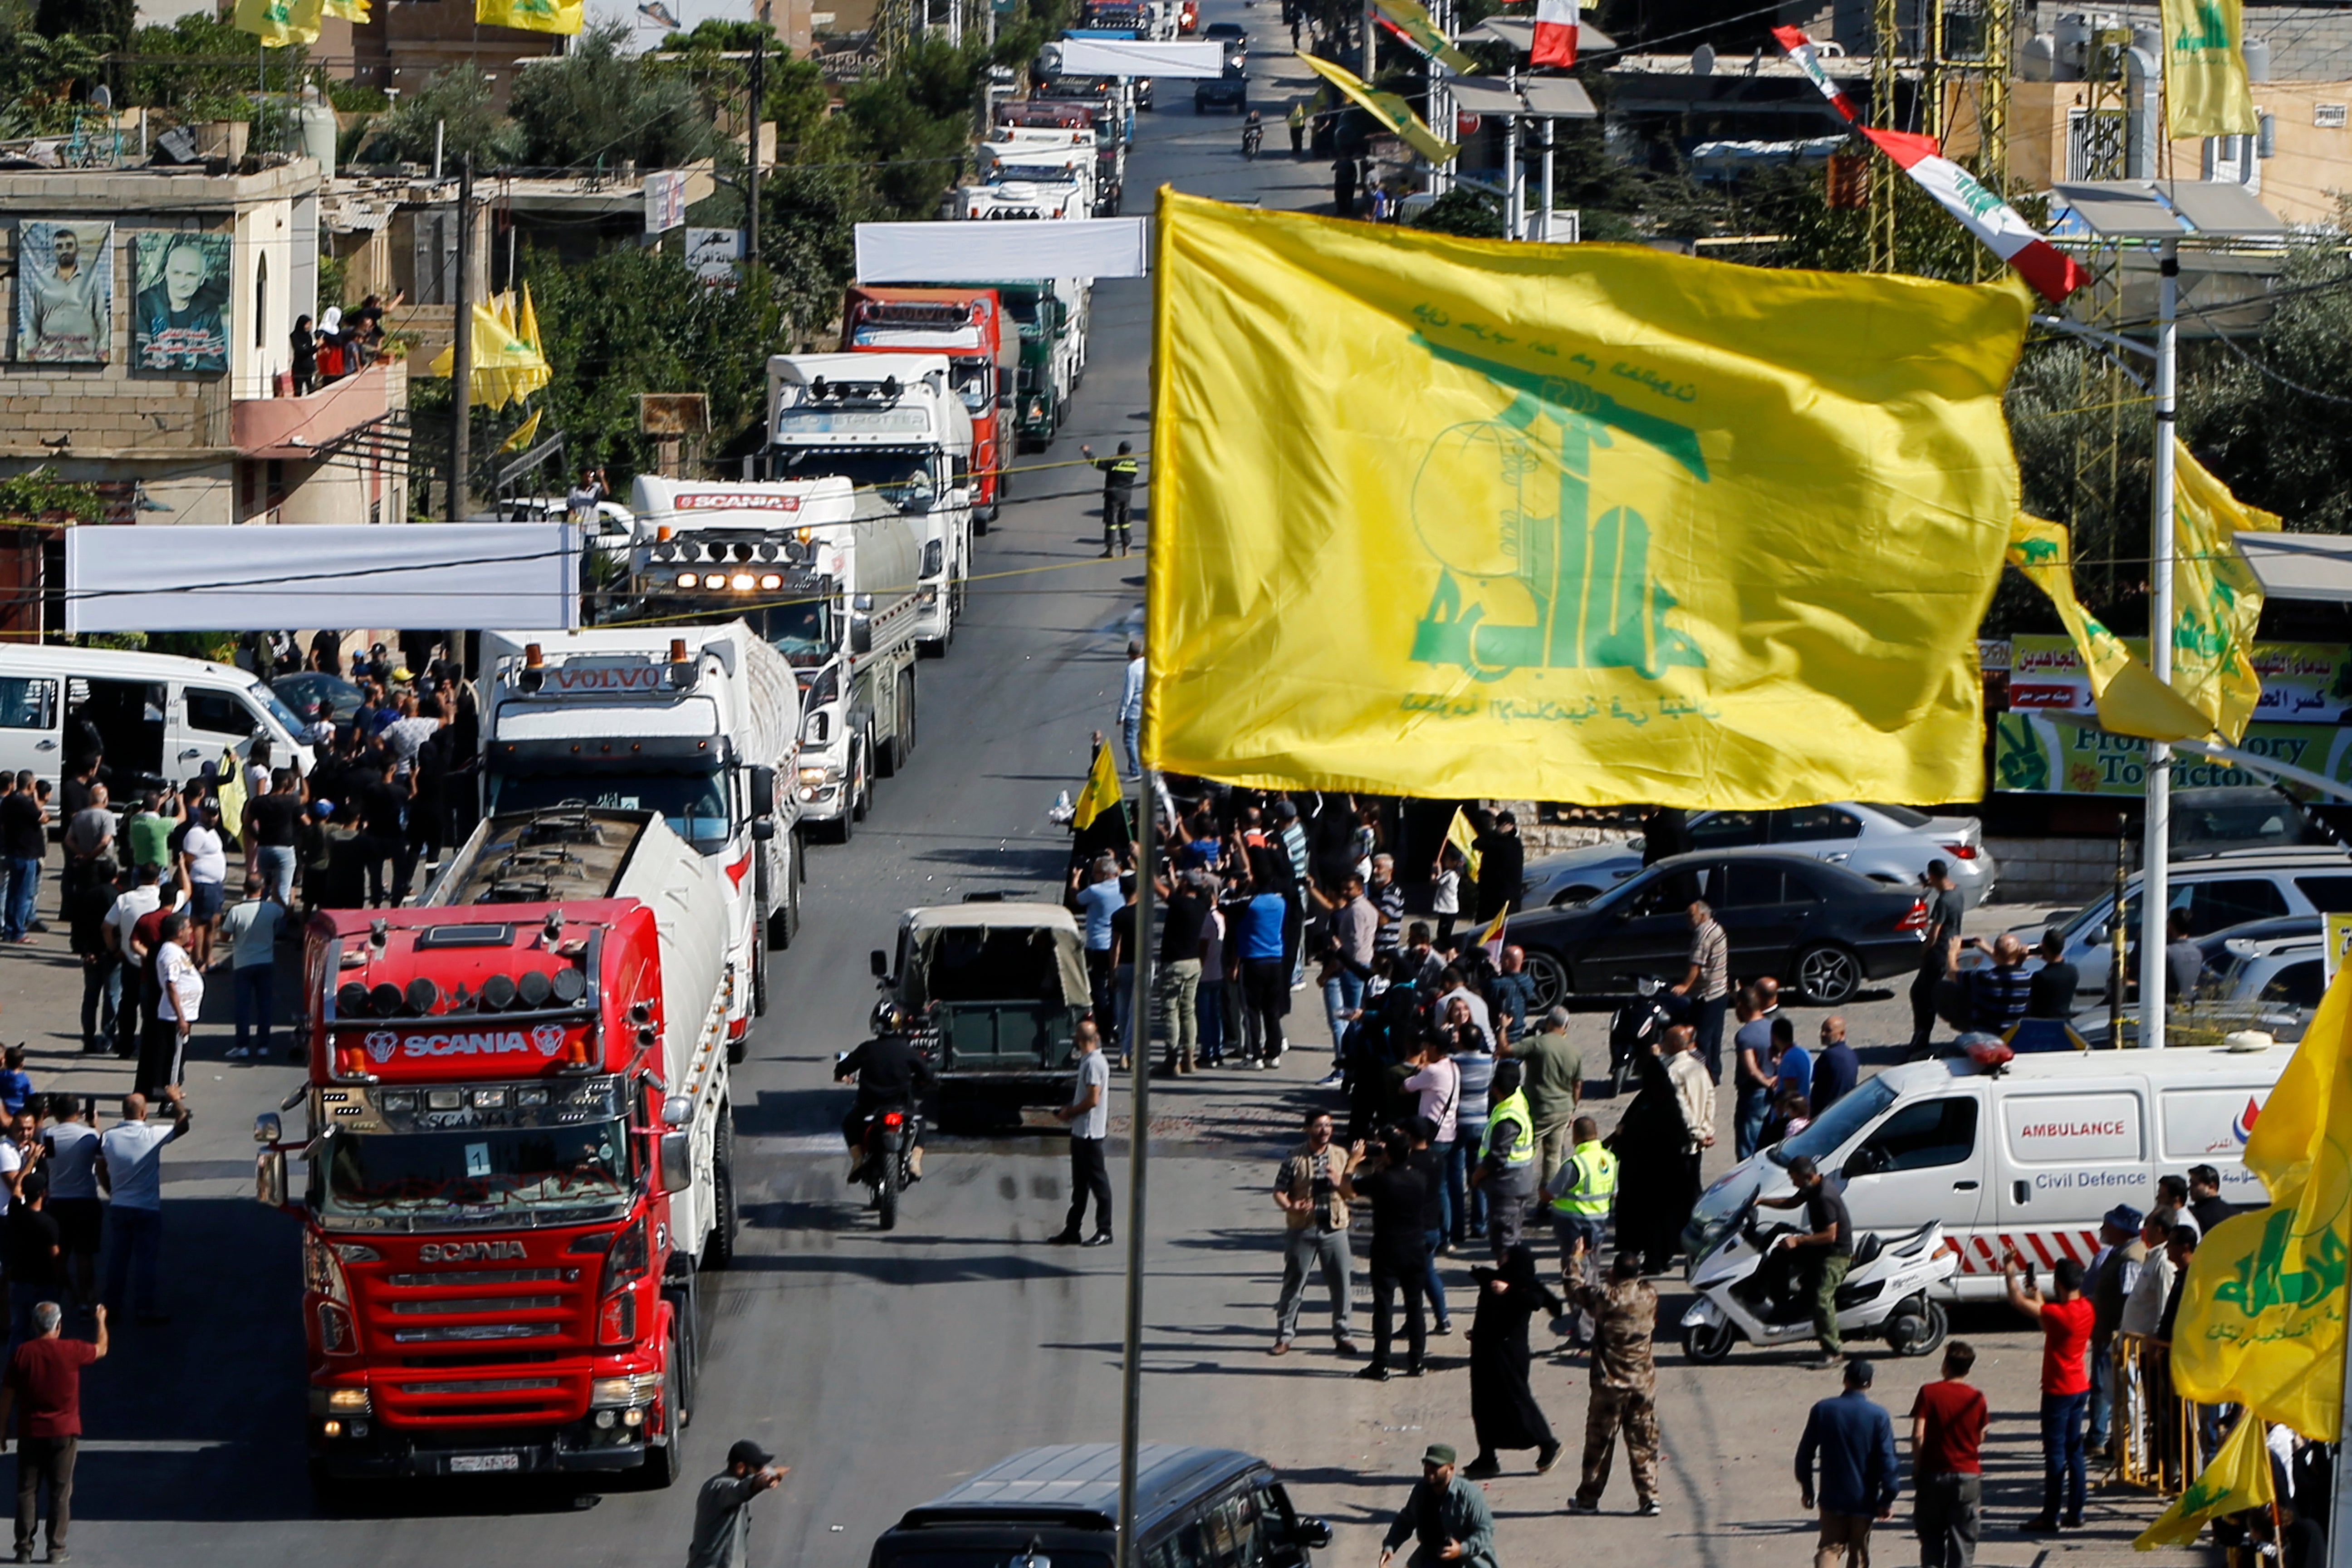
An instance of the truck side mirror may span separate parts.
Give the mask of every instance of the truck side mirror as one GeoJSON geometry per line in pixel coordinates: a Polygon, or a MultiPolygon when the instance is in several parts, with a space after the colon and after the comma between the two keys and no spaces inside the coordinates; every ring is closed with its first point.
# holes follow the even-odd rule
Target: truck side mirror
{"type": "Polygon", "coordinates": [[[1327,1521],[1317,1518],[1302,1518],[1297,1520],[1295,1538],[1301,1545],[1317,1550],[1328,1549],[1333,1538],[1332,1528],[1327,1521]]]}
{"type": "Polygon", "coordinates": [[[943,541],[932,540],[925,543],[920,574],[926,577],[936,575],[943,569],[943,541]]]}
{"type": "Polygon", "coordinates": [[[751,811],[756,818],[770,818],[775,811],[776,770],[772,766],[755,765],[751,771],[750,785],[751,811]]]}
{"type": "Polygon", "coordinates": [[[280,1149],[265,1149],[257,1157],[255,1198],[262,1205],[274,1209],[285,1209],[288,1202],[288,1165],[286,1154],[280,1149]]]}
{"type": "Polygon", "coordinates": [[[279,1115],[272,1111],[257,1115],[254,1134],[255,1142],[266,1148],[274,1147],[282,1142],[282,1122],[279,1115]]]}
{"type": "Polygon", "coordinates": [[[870,619],[863,616],[852,618],[850,628],[850,647],[853,654],[871,653],[873,646],[873,631],[870,619]]]}
{"type": "Polygon", "coordinates": [[[888,957],[883,950],[872,950],[869,956],[871,973],[877,980],[887,978],[888,972],[888,957]]]}
{"type": "Polygon", "coordinates": [[[664,1133],[660,1139],[659,1160],[661,1177],[665,1190],[675,1193],[689,1190],[693,1184],[691,1132],[681,1131],[664,1133]]]}

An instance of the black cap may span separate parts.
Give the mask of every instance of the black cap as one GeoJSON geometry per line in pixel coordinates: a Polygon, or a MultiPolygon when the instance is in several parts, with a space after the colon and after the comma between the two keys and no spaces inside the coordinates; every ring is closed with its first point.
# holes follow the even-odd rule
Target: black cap
{"type": "Polygon", "coordinates": [[[737,1441],[729,1450],[728,1460],[730,1466],[742,1464],[756,1469],[763,1468],[772,1462],[773,1456],[753,1440],[747,1438],[737,1441]]]}

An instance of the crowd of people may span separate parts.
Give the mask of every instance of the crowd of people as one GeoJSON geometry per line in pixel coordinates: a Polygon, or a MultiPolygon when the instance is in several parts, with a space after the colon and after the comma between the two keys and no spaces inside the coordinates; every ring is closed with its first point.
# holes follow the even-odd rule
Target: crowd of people
{"type": "Polygon", "coordinates": [[[397,308],[405,295],[396,294],[388,305],[376,295],[369,293],[359,306],[347,310],[339,306],[329,306],[315,321],[308,313],[299,317],[289,334],[291,374],[294,395],[304,395],[366,368],[383,353],[385,337],[382,321],[388,309],[397,308]]]}

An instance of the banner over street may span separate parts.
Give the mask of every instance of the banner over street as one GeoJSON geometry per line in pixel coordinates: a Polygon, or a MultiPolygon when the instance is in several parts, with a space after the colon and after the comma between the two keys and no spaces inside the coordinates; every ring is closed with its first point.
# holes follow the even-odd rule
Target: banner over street
{"type": "Polygon", "coordinates": [[[1250,784],[1419,795],[1759,808],[1853,798],[1937,803],[1981,795],[1981,700],[1974,635],[2000,574],[2019,485],[1999,401],[2028,324],[2023,288],[1738,268],[1630,247],[1518,246],[1236,208],[1167,192],[1161,197],[1145,759],[1160,768],[1250,784]]]}

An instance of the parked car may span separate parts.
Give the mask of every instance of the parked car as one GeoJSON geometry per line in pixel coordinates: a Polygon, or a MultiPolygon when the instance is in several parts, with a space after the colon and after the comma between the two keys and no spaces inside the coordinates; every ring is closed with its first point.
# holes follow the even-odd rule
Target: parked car
{"type": "MultiPolygon", "coordinates": [[[[2309,846],[2291,850],[2231,850],[2171,866],[2168,878],[2168,908],[2186,911],[2188,935],[2200,939],[2230,927],[2273,917],[2352,911],[2352,851],[2341,847],[2309,846]]],[[[2103,993],[2109,980],[2112,892],[2054,925],[2065,939],[2064,957],[2077,965],[2081,995],[2086,1000],[2103,993]]],[[[2138,872],[2126,883],[2125,920],[2128,941],[2136,946],[2140,924],[2138,872]]],[[[2017,934],[2031,942],[2041,939],[2042,925],[2018,928],[2017,934]]]]}
{"type": "MultiPolygon", "coordinates": [[[[1709,811],[1694,816],[1690,824],[1694,851],[1759,847],[1788,848],[1853,869],[1877,881],[1913,887],[1932,859],[1945,860],[1967,905],[1971,908],[1991,897],[1998,868],[1984,845],[1979,821],[1975,817],[1936,816],[1899,805],[1841,802],[1832,805],[1766,811],[1709,811]]],[[[1622,842],[1592,846],[1534,860],[1526,867],[1521,908],[1531,910],[1580,903],[1641,870],[1644,838],[1637,836],[1622,842]]]]}
{"type": "Polygon", "coordinates": [[[2168,838],[2175,859],[2249,848],[2284,849],[2338,842],[2337,835],[2301,803],[2277,789],[2259,786],[2226,786],[2177,790],[2170,796],[2168,838]]]}
{"type": "MultiPolygon", "coordinates": [[[[615,564],[626,569],[636,537],[636,521],[629,508],[619,502],[608,500],[598,503],[594,528],[586,542],[597,553],[613,558],[615,564]]],[[[499,515],[502,521],[543,521],[567,518],[568,503],[563,497],[511,497],[499,501],[499,515]]]]}
{"type": "Polygon", "coordinates": [[[323,716],[337,726],[348,722],[364,702],[364,694],[356,685],[337,676],[318,672],[306,672],[276,679],[268,683],[274,695],[307,724],[323,716]]]}
{"type": "Polygon", "coordinates": [[[1229,109],[1237,115],[1245,113],[1247,95],[1246,79],[1242,67],[1229,62],[1223,77],[1215,79],[1202,79],[1197,82],[1194,90],[1194,109],[1197,115],[1212,109],[1229,109]]]}
{"type": "Polygon", "coordinates": [[[1693,900],[1705,899],[1726,931],[1734,983],[1769,973],[1818,1005],[1842,1005],[1868,982],[1916,971],[1927,921],[1927,900],[1915,889],[1891,888],[1848,869],[1798,852],[1764,849],[1670,857],[1580,906],[1538,911],[1509,921],[1507,940],[1525,949],[1539,1010],[1575,998],[1629,994],[1635,976],[1681,979],[1691,938],[1687,910],[1693,900]]]}
{"type": "Polygon", "coordinates": [[[1203,40],[1215,40],[1223,44],[1224,62],[1229,72],[1246,63],[1249,48],[1249,39],[1245,29],[1239,24],[1228,22],[1211,23],[1199,34],[1203,40]]]}
{"type": "MultiPolygon", "coordinates": [[[[2323,916],[2284,917],[2243,923],[2198,940],[2206,966],[2190,1002],[2168,1007],[2168,1042],[2208,1043],[2238,1030],[2259,1030],[2285,1044],[2301,1041],[2326,986],[2323,916]]],[[[2108,1012],[2102,1003],[2076,1020],[2075,1030],[2095,1049],[2108,1044],[2108,1012]]],[[[2136,1019],[2126,1015],[2124,1039],[2127,1046],[2136,1038],[2136,1019]]]]}

